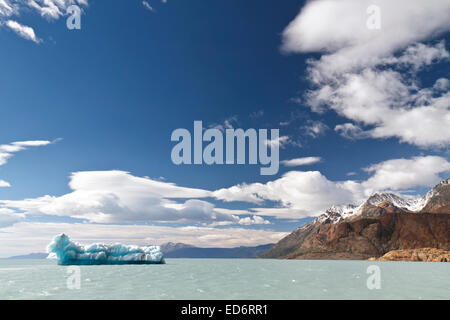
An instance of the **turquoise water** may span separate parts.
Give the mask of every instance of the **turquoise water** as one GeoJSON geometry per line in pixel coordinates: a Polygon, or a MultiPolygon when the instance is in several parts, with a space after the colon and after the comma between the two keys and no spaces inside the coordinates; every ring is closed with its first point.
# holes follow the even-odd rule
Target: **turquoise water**
{"type": "Polygon", "coordinates": [[[386,262],[352,261],[319,261],[240,259],[167,259],[167,265],[83,266],[79,269],[80,289],[69,289],[67,285],[68,277],[73,277],[67,266],[57,266],[54,262],[45,260],[20,260],[0,259],[0,299],[450,299],[450,263],[386,262]],[[381,289],[368,290],[366,283],[370,274],[366,274],[367,268],[372,265],[378,266],[380,271],[381,289]]]}

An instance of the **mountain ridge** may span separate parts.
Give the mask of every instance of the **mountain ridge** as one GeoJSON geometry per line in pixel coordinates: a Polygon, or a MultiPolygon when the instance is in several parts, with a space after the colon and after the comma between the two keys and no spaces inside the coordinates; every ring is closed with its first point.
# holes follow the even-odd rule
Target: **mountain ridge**
{"type": "Polygon", "coordinates": [[[263,258],[316,259],[367,259],[373,257],[380,257],[392,250],[411,249],[416,249],[428,247],[446,250],[450,250],[450,178],[442,181],[423,196],[415,199],[406,199],[391,193],[375,193],[360,205],[334,206],[330,208],[310,223],[299,227],[262,255],[263,258]]]}
{"type": "MultiPolygon", "coordinates": [[[[242,246],[231,248],[203,248],[183,243],[168,242],[163,244],[160,246],[165,258],[256,258],[266,251],[271,248],[274,244],[268,244],[256,246],[242,246]]],[[[46,253],[29,253],[31,254],[12,256],[7,259],[44,259],[49,255],[46,253]]]]}

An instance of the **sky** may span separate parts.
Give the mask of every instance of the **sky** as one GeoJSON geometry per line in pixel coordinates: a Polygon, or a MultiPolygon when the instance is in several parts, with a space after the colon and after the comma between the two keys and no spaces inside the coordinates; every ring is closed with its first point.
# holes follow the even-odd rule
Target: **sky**
{"type": "Polygon", "coordinates": [[[64,232],[78,242],[121,242],[131,244],[161,244],[165,242],[182,242],[204,247],[228,247],[274,243],[302,224],[321,214],[332,205],[359,204],[374,192],[390,191],[405,196],[422,195],[441,180],[450,177],[450,48],[450,2],[438,0],[421,1],[355,0],[314,1],[198,0],[99,1],[87,0],[0,0],[0,100],[0,257],[43,251],[54,235],[64,232]],[[204,128],[279,129],[280,168],[276,175],[260,175],[260,165],[175,165],[170,158],[175,143],[170,138],[174,129],[185,128],[192,133],[194,121],[202,121],[204,128]],[[68,29],[71,4],[81,9],[80,29],[68,29]]]}

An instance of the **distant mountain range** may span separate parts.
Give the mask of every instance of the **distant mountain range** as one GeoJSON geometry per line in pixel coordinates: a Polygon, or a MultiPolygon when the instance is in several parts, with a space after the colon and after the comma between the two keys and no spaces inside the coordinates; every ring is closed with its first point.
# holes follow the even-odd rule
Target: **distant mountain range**
{"type": "MultiPolygon", "coordinates": [[[[166,258],[255,258],[271,248],[275,244],[269,244],[252,247],[221,248],[201,248],[182,243],[173,243],[169,242],[161,245],[161,250],[166,258]]],[[[29,254],[10,257],[10,259],[45,259],[48,254],[44,253],[33,253],[29,254]]]]}
{"type": "MultiPolygon", "coordinates": [[[[406,198],[390,193],[375,193],[360,205],[333,206],[311,222],[300,227],[274,245],[270,244],[253,247],[219,248],[201,248],[181,243],[166,243],[160,246],[166,258],[257,258],[318,259],[365,259],[431,261],[448,261],[450,252],[450,178],[441,182],[428,192],[425,196],[414,199],[406,198]]],[[[33,253],[26,255],[11,257],[17,259],[39,259],[44,258],[48,255],[44,253],[33,253]]]]}
{"type": "Polygon", "coordinates": [[[244,247],[244,246],[232,248],[201,248],[188,245],[180,243],[175,244],[173,243],[162,244],[161,249],[163,252],[165,257],[170,258],[255,258],[259,256],[263,253],[270,249],[274,244],[270,244],[262,245],[254,247],[244,247]]]}
{"type": "Polygon", "coordinates": [[[49,255],[46,253],[29,253],[31,254],[21,255],[9,257],[9,259],[44,259],[49,255]]]}
{"type": "MultiPolygon", "coordinates": [[[[415,199],[406,199],[391,193],[377,193],[373,195],[360,205],[333,206],[310,223],[300,227],[260,256],[264,258],[313,259],[358,259],[379,258],[393,250],[404,250],[402,260],[407,259],[404,255],[409,253],[415,256],[408,260],[418,260],[417,254],[419,249],[431,248],[442,249],[444,253],[450,251],[450,178],[441,182],[422,197],[415,199]]],[[[447,261],[446,257],[441,261],[447,261]]]]}

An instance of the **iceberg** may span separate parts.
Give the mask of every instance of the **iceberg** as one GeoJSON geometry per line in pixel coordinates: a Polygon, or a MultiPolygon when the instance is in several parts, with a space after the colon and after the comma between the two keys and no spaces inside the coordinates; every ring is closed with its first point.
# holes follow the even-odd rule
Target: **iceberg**
{"type": "Polygon", "coordinates": [[[151,264],[165,264],[164,258],[159,246],[149,246],[141,247],[133,245],[126,245],[118,243],[111,245],[96,243],[86,246],[81,245],[70,240],[66,234],[61,234],[54,237],[52,241],[47,247],[48,259],[57,260],[59,265],[96,265],[151,264]]]}

